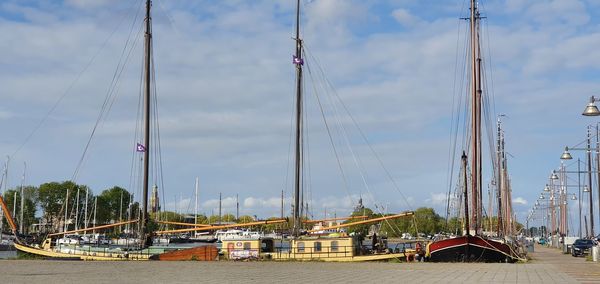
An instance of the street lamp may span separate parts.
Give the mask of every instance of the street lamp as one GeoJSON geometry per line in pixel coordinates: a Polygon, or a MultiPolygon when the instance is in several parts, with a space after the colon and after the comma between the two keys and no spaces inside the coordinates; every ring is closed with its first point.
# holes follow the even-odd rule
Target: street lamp
{"type": "Polygon", "coordinates": [[[572,158],[571,153],[570,155],[569,148],[567,147],[565,147],[565,150],[561,156],[560,159],[565,160],[571,160],[572,158]]]}
{"type": "MultiPolygon", "coordinates": [[[[592,150],[595,150],[598,160],[598,168],[600,168],[600,127],[596,126],[596,130],[597,132],[596,136],[597,144],[595,148],[592,148],[591,143],[591,125],[587,125],[587,144],[585,148],[566,147],[560,158],[563,160],[569,160],[573,158],[568,150],[579,150],[586,151],[587,161],[587,171],[584,172],[587,173],[588,183],[591,188],[592,182],[592,173],[596,173],[600,181],[600,170],[592,171],[592,150]]],[[[598,109],[595,105],[596,98],[592,97],[588,106],[584,112],[584,115],[592,116],[593,115],[600,115],[600,111],[598,109]]],[[[594,223],[593,194],[590,194],[589,197],[590,232],[590,236],[594,236],[594,223]]],[[[578,173],[582,173],[582,172],[578,169],[578,173]]],[[[600,192],[600,183],[598,188],[600,192]]],[[[578,167],[579,169],[579,160],[578,162],[578,167]]],[[[588,188],[588,191],[583,192],[590,192],[588,188]]]]}
{"type": "Polygon", "coordinates": [[[587,116],[598,116],[600,115],[600,111],[595,104],[595,102],[598,100],[593,96],[591,96],[590,101],[584,110],[582,114],[582,115],[587,116]]]}

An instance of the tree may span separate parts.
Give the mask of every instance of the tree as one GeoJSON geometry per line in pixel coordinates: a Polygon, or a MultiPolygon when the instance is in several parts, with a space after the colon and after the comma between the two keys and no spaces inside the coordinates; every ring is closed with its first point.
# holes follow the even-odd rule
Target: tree
{"type": "Polygon", "coordinates": [[[411,228],[410,233],[414,235],[418,233],[433,234],[437,233],[441,230],[440,223],[442,219],[435,211],[433,208],[422,207],[415,210],[413,228],[411,228]]]}
{"type": "Polygon", "coordinates": [[[183,222],[184,220],[184,216],[175,212],[169,211],[161,211],[163,212],[154,213],[150,213],[150,218],[156,220],[174,222],[183,222]]]}
{"type": "Polygon", "coordinates": [[[461,234],[461,233],[463,229],[463,221],[457,217],[453,217],[448,220],[446,231],[447,232],[453,234],[461,234]]]}
{"type": "MultiPolygon", "coordinates": [[[[373,211],[369,208],[358,208],[353,211],[351,215],[352,216],[367,216],[367,218],[380,217],[373,213],[373,211]]],[[[370,225],[371,224],[363,224],[359,225],[356,225],[348,227],[348,232],[351,232],[360,233],[364,235],[367,235],[370,225]]],[[[364,218],[351,218],[342,223],[346,224],[364,220],[364,218]]]]}
{"type": "Polygon", "coordinates": [[[222,216],[221,221],[224,222],[236,222],[236,219],[234,215],[232,214],[226,214],[222,216]]]}
{"type": "MultiPolygon", "coordinates": [[[[36,222],[35,213],[36,213],[37,193],[37,188],[32,186],[25,186],[23,190],[25,198],[24,198],[23,227],[24,231],[19,233],[26,233],[30,230],[28,227],[36,222]]],[[[12,217],[13,217],[18,229],[20,227],[21,205],[21,188],[16,189],[12,189],[5,192],[3,197],[12,217]],[[16,195],[16,205],[14,203],[16,195]]],[[[4,219],[4,228],[2,229],[8,230],[8,222],[4,219]]]]}
{"type": "Polygon", "coordinates": [[[210,223],[208,221],[208,217],[202,214],[200,214],[196,216],[196,222],[199,224],[206,224],[210,223]]]}
{"type": "Polygon", "coordinates": [[[128,206],[133,196],[126,190],[118,186],[111,187],[112,188],[105,190],[98,196],[98,200],[97,217],[99,223],[107,223],[123,221],[127,218],[126,214],[127,212],[128,206]]]}
{"type": "Polygon", "coordinates": [[[252,216],[246,215],[242,215],[244,216],[240,216],[239,220],[238,218],[238,223],[249,223],[254,221],[254,218],[252,216]]]}
{"type": "MultiPolygon", "coordinates": [[[[69,192],[68,209],[68,218],[74,217],[76,198],[76,193],[78,188],[89,192],[87,186],[74,184],[72,181],[65,181],[61,183],[53,182],[41,184],[39,190],[39,204],[43,211],[43,217],[57,229],[60,224],[59,219],[64,218],[65,206],[65,200],[67,195],[67,191],[69,192]]],[[[80,193],[80,201],[82,196],[80,193]]]]}

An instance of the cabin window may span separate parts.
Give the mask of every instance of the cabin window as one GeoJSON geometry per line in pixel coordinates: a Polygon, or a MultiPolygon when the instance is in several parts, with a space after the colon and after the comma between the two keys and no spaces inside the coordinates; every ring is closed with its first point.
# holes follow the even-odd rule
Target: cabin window
{"type": "Polygon", "coordinates": [[[339,250],[339,242],[337,241],[332,241],[331,244],[331,251],[334,252],[340,251],[339,250]]]}
{"type": "Polygon", "coordinates": [[[322,246],[321,242],[314,242],[314,251],[317,252],[321,252],[322,250],[322,246]]]}
{"type": "Polygon", "coordinates": [[[274,244],[273,240],[269,239],[264,239],[266,240],[262,240],[261,245],[261,251],[264,252],[274,252],[274,244]]]}
{"type": "Polygon", "coordinates": [[[243,245],[243,249],[246,250],[250,250],[251,248],[251,243],[249,242],[244,242],[243,245]]]}
{"type": "Polygon", "coordinates": [[[305,252],[305,246],[304,242],[298,242],[297,245],[297,249],[298,253],[302,253],[305,252]]]}

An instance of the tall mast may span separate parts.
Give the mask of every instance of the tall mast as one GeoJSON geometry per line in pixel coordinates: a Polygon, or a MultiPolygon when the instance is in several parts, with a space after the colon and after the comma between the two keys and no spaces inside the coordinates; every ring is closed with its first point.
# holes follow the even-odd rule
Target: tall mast
{"type": "Polygon", "coordinates": [[[22,178],[21,183],[21,188],[20,193],[21,191],[20,210],[20,215],[19,232],[23,234],[24,232],[24,213],[25,209],[24,205],[25,203],[24,188],[26,169],[26,164],[24,161],[24,169],[22,178]]]}
{"type": "Polygon", "coordinates": [[[152,42],[151,19],[151,0],[146,1],[145,33],[144,86],[144,134],[143,169],[142,208],[140,220],[140,238],[142,246],[146,244],[148,216],[147,217],[148,207],[148,192],[149,170],[150,146],[150,118],[151,108],[150,104],[151,96],[151,72],[150,68],[151,64],[151,46],[152,42]]]}
{"type": "Polygon", "coordinates": [[[302,110],[303,103],[302,96],[302,68],[303,64],[302,53],[302,41],[300,38],[300,0],[297,1],[296,18],[296,32],[295,39],[296,45],[295,54],[293,58],[293,62],[296,67],[296,130],[295,153],[295,177],[294,196],[293,219],[293,229],[292,233],[294,237],[299,237],[301,227],[300,202],[300,192],[302,184],[301,180],[302,170],[302,157],[303,153],[302,146],[302,110]]]}
{"type": "Polygon", "coordinates": [[[196,177],[195,184],[195,202],[194,219],[194,224],[197,224],[198,205],[198,193],[199,181],[198,177],[196,177]]]}
{"type": "Polygon", "coordinates": [[[503,161],[502,137],[501,120],[498,116],[497,123],[497,175],[496,182],[497,196],[498,210],[497,219],[498,225],[497,230],[497,234],[499,237],[503,235],[504,232],[503,227],[503,215],[504,213],[502,201],[503,187],[503,173],[502,175],[503,161]]]}
{"type": "Polygon", "coordinates": [[[463,190],[464,200],[464,221],[465,219],[464,226],[464,231],[466,235],[470,235],[469,214],[468,190],[467,165],[467,157],[465,152],[463,151],[461,159],[464,176],[463,190]]]}
{"type": "Polygon", "coordinates": [[[76,230],[80,229],[78,227],[79,206],[80,196],[80,188],[78,185],[77,189],[76,200],[76,204],[75,221],[75,230],[76,230]]]}
{"type": "Polygon", "coordinates": [[[69,188],[67,187],[66,195],[65,200],[65,210],[64,227],[64,232],[68,231],[67,230],[67,226],[68,210],[68,204],[69,192],[69,188]]]}
{"type": "Polygon", "coordinates": [[[471,229],[477,234],[479,234],[481,213],[481,186],[482,182],[481,171],[481,154],[480,150],[481,144],[481,100],[482,96],[481,79],[481,62],[479,44],[479,25],[480,15],[477,6],[477,0],[471,0],[470,31],[471,35],[472,69],[472,87],[471,91],[472,99],[472,135],[471,148],[472,152],[471,159],[471,192],[471,229]]]}

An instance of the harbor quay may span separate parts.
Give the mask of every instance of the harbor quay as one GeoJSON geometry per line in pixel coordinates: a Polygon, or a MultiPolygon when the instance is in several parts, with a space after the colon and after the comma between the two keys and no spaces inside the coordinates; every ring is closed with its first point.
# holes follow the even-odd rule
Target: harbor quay
{"type": "Polygon", "coordinates": [[[160,262],[150,261],[140,262],[84,261],[12,260],[0,260],[1,283],[195,283],[357,283],[600,283],[600,264],[588,261],[583,257],[573,257],[556,249],[536,246],[534,253],[530,253],[531,261],[524,263],[509,264],[483,263],[364,262],[360,263],[327,263],[323,262],[225,261],[210,262],[188,261],[160,262]]]}

